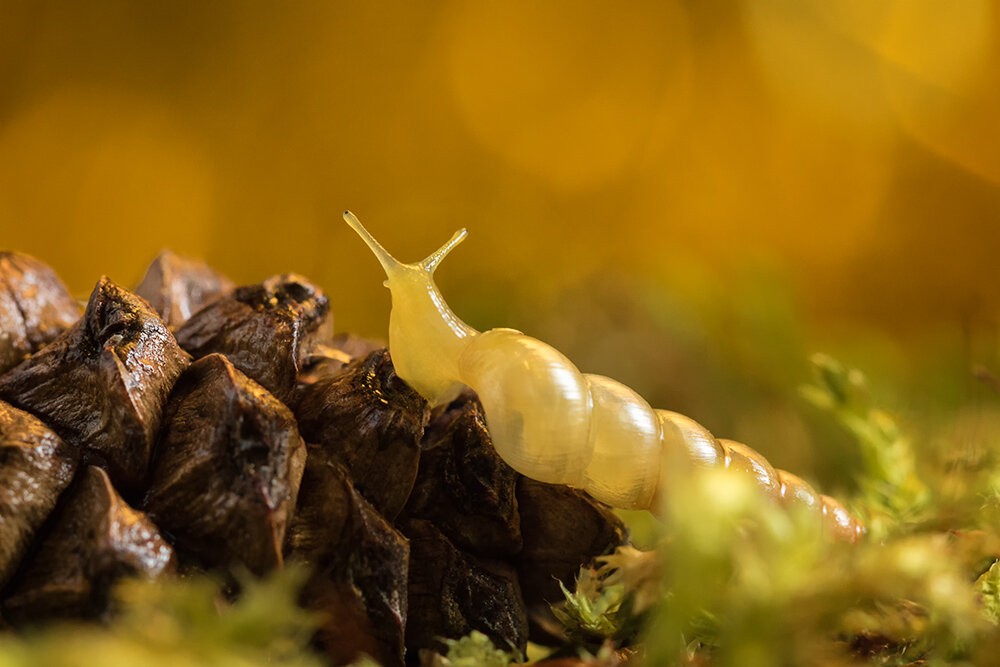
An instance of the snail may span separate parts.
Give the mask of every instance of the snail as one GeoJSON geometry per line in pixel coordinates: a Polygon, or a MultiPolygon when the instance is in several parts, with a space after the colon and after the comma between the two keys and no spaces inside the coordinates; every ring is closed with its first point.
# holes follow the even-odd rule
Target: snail
{"type": "Polygon", "coordinates": [[[605,376],[581,373],[571,361],[553,347],[511,328],[497,328],[479,333],[454,314],[434,283],[434,272],[446,255],[466,237],[466,229],[459,230],[441,248],[419,263],[403,264],[391,256],[348,210],[343,217],[372,250],[385,271],[392,301],[389,328],[389,345],[396,373],[434,406],[450,402],[465,384],[479,395],[496,452],[516,471],[537,481],[574,486],[617,509],[658,509],[662,465],[683,458],[698,466],[721,466],[746,474],[769,497],[783,505],[808,508],[820,517],[824,530],[836,539],[854,542],[864,533],[863,526],[834,498],[820,494],[798,476],[774,468],[760,453],[741,443],[715,438],[706,428],[689,418],[671,411],[654,409],[631,388],[605,376]]]}

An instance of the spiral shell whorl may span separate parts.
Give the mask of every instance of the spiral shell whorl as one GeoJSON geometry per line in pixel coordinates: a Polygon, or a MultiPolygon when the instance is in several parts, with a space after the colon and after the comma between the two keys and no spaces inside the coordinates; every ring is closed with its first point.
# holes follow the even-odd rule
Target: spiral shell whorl
{"type": "Polygon", "coordinates": [[[653,507],[654,495],[660,479],[662,460],[662,438],[660,421],[654,409],[633,390],[618,382],[604,376],[585,374],[592,403],[589,438],[587,446],[591,453],[591,460],[585,472],[582,488],[595,498],[612,506],[625,509],[645,509],[653,507]]]}
{"type": "Polygon", "coordinates": [[[493,329],[470,339],[458,365],[462,381],[476,391],[483,405],[493,442],[499,454],[517,471],[539,481],[572,485],[583,489],[599,500],[619,508],[649,508],[659,479],[661,442],[660,425],[654,410],[634,391],[611,378],[581,373],[567,358],[552,347],[512,329],[493,329]]]}
{"type": "Polygon", "coordinates": [[[591,455],[589,444],[591,398],[585,378],[567,358],[552,347],[512,329],[493,329],[470,338],[458,364],[460,380],[476,391],[484,407],[488,427],[496,450],[512,468],[538,481],[581,486],[591,455]]]}
{"type": "MultiPolygon", "coordinates": [[[[742,443],[713,437],[709,431],[690,418],[665,410],[656,410],[664,429],[662,461],[677,459],[676,453],[679,448],[695,466],[719,466],[750,476],[766,497],[788,508],[803,508],[816,514],[825,533],[836,540],[857,542],[864,533],[863,526],[834,498],[820,494],[801,478],[785,471],[773,468],[763,455],[742,443]]],[[[653,509],[659,502],[654,501],[653,509]]]]}
{"type": "Polygon", "coordinates": [[[552,347],[512,329],[494,329],[470,338],[459,364],[462,381],[477,391],[483,404],[489,430],[498,453],[517,471],[536,480],[578,486],[599,500],[623,509],[658,509],[660,485],[665,481],[666,466],[722,467],[749,477],[766,498],[789,508],[798,507],[814,513],[826,533],[839,540],[856,541],[863,532],[860,525],[837,500],[817,493],[809,484],[793,474],[774,468],[762,454],[742,443],[715,438],[707,429],[688,417],[670,411],[654,409],[632,389],[607,377],[580,373],[568,359],[552,347]]]}

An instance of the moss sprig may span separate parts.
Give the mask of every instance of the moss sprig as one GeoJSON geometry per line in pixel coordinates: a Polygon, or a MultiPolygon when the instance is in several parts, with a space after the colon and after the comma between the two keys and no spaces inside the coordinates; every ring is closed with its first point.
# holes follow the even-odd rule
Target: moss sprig
{"type": "Polygon", "coordinates": [[[815,383],[801,387],[800,392],[809,402],[831,414],[853,437],[859,447],[863,468],[857,475],[860,491],[852,505],[863,515],[870,538],[877,540],[906,531],[906,526],[924,519],[932,500],[931,490],[918,474],[912,443],[888,413],[874,405],[864,374],[860,370],[847,367],[828,355],[816,354],[811,359],[816,375],[815,383]]]}

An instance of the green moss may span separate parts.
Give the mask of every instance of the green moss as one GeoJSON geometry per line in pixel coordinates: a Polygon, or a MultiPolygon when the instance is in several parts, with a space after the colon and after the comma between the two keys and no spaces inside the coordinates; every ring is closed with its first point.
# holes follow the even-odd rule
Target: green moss
{"type": "Polygon", "coordinates": [[[225,601],[216,582],[204,577],[162,582],[127,580],[114,591],[121,611],[110,626],[66,624],[47,627],[25,635],[0,637],[0,667],[24,667],[40,665],[55,667],[83,667],[99,663],[104,667],[212,665],[224,667],[240,667],[265,664],[286,667],[314,667],[323,663],[306,647],[315,627],[315,618],[295,605],[295,598],[304,579],[301,570],[286,569],[262,580],[247,578],[241,582],[242,592],[234,604],[225,601]]]}
{"type": "Polygon", "coordinates": [[[829,412],[853,437],[860,450],[863,467],[856,475],[861,492],[852,505],[863,515],[870,537],[877,540],[905,530],[905,526],[925,519],[932,499],[930,490],[918,474],[912,444],[889,414],[873,405],[864,375],[859,370],[847,368],[830,356],[818,354],[812,357],[817,383],[801,388],[802,395],[813,404],[829,412]]]}
{"type": "Polygon", "coordinates": [[[513,653],[505,652],[495,647],[487,636],[480,632],[473,630],[470,634],[457,640],[447,639],[443,640],[448,648],[447,654],[443,657],[438,656],[432,664],[436,667],[506,667],[516,661],[513,653]]]}

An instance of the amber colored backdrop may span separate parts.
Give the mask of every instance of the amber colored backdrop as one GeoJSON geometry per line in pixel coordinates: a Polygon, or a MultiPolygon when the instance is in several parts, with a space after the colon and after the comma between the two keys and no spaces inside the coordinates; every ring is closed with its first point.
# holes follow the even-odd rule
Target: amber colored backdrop
{"type": "Polygon", "coordinates": [[[419,259],[464,225],[471,237],[439,271],[444,293],[476,327],[514,325],[563,347],[581,366],[630,381],[657,401],[688,410],[720,431],[757,441],[801,441],[796,420],[773,421],[786,403],[747,408],[796,384],[811,350],[830,345],[869,368],[895,368],[901,377],[941,385],[907,350],[912,339],[940,338],[940,363],[960,389],[969,363],[994,364],[1000,284],[1000,7],[989,0],[799,0],[590,2],[506,0],[499,2],[2,2],[0,11],[0,246],[30,252],[52,264],[82,297],[102,273],[132,285],[161,246],[205,258],[241,283],[294,269],[318,281],[331,294],[337,327],[377,336],[386,327],[388,304],[376,263],[338,217],[348,207],[401,259],[419,259]],[[738,407],[720,409],[720,394],[738,407]]]}

